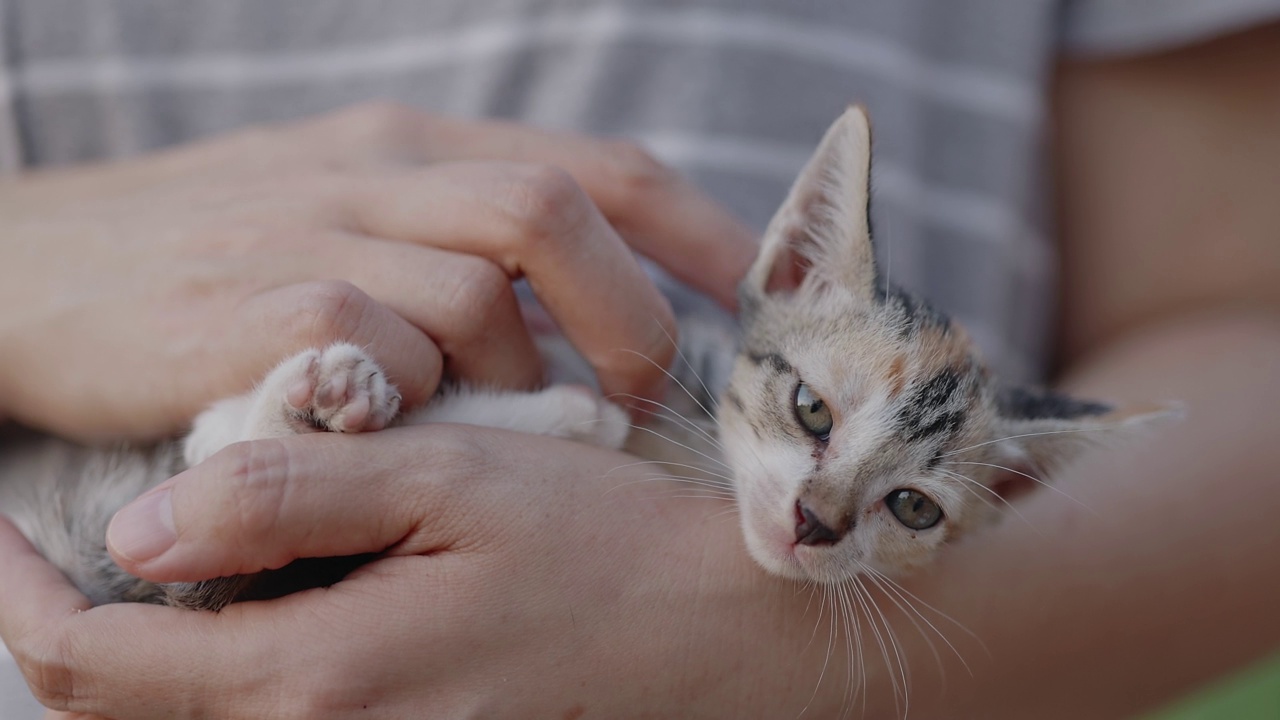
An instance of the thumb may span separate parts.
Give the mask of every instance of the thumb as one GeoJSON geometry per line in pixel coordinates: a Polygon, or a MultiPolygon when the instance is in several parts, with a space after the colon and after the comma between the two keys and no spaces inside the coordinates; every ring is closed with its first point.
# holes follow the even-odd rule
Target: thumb
{"type": "Polygon", "coordinates": [[[466,485],[443,480],[458,473],[427,473],[422,470],[423,459],[430,458],[435,469],[440,458],[483,451],[453,427],[392,429],[358,436],[322,433],[237,443],[149,491],[118,512],[109,525],[106,545],[122,569],[153,582],[186,582],[277,569],[299,558],[333,557],[382,552],[411,538],[415,554],[446,549],[454,539],[447,512],[446,486],[466,485]]]}

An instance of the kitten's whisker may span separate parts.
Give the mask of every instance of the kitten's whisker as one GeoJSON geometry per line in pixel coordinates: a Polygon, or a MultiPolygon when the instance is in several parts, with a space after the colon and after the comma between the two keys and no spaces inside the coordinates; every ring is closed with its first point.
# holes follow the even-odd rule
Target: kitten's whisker
{"type": "MultiPolygon", "coordinates": [[[[853,698],[853,702],[857,701],[859,695],[861,695],[862,715],[866,716],[866,707],[869,695],[869,689],[867,685],[867,672],[864,637],[861,628],[861,624],[858,620],[858,605],[850,600],[851,613],[857,648],[858,664],[858,683],[857,690],[853,698]]],[[[868,613],[868,622],[871,619],[868,613]]]]}
{"type": "MultiPolygon", "coordinates": [[[[695,367],[688,359],[679,343],[667,332],[666,328],[659,323],[659,327],[676,349],[677,354],[680,359],[690,371],[701,387],[706,394],[708,401],[712,404],[713,408],[718,409],[718,403],[714,395],[709,389],[695,367]]],[[[712,413],[706,413],[713,417],[712,413]]]]}
{"type": "Polygon", "coordinates": [[[669,481],[679,483],[673,490],[695,490],[705,494],[727,499],[735,499],[736,497],[731,491],[727,491],[719,486],[676,476],[654,475],[640,480],[644,482],[652,482],[669,481]]]}
{"type": "Polygon", "coordinates": [[[706,438],[713,447],[720,450],[721,446],[717,439],[693,420],[687,417],[665,404],[629,393],[614,393],[609,397],[623,397],[640,402],[657,406],[670,413],[671,416],[658,414],[645,410],[656,417],[673,421],[679,420],[681,425],[689,428],[706,438]]]}
{"type": "Polygon", "coordinates": [[[858,677],[856,681],[851,667],[848,676],[848,683],[851,689],[845,714],[851,713],[854,705],[861,698],[864,717],[866,712],[866,705],[868,694],[865,656],[862,652],[862,643],[861,626],[857,617],[857,607],[850,599],[846,604],[850,610],[845,617],[844,625],[846,633],[846,640],[851,663],[856,654],[858,661],[858,677]]]}
{"type": "Polygon", "coordinates": [[[870,592],[864,585],[860,576],[855,575],[853,579],[855,586],[865,597],[867,604],[876,610],[895,655],[895,659],[901,675],[903,692],[903,706],[901,715],[904,719],[909,713],[909,706],[910,680],[909,665],[906,661],[902,649],[890,624],[882,608],[875,602],[870,592]]]}
{"type": "MultiPolygon", "coordinates": [[[[752,458],[762,472],[766,477],[770,474],[759,455],[755,451],[753,444],[748,442],[749,443],[741,443],[739,447],[744,447],[750,454],[752,458]]],[[[728,431],[728,428],[720,427],[719,429],[723,432],[728,431]]],[[[732,472],[732,468],[728,469],[732,472]]]]}
{"type": "Polygon", "coordinates": [[[868,619],[868,624],[885,661],[885,665],[894,695],[895,711],[900,715],[901,707],[899,697],[905,691],[900,687],[898,677],[893,671],[893,660],[889,654],[889,648],[885,641],[885,638],[871,613],[870,605],[862,595],[860,584],[855,576],[850,586],[853,590],[855,599],[862,607],[868,619]]]}
{"type": "MultiPolygon", "coordinates": [[[[676,376],[648,357],[636,351],[628,349],[622,349],[622,352],[627,352],[642,358],[653,365],[660,370],[671,380],[709,417],[715,417],[715,414],[704,405],[676,376]]],[[[708,394],[708,398],[715,406],[715,402],[708,394]]]]}
{"type": "MultiPolygon", "coordinates": [[[[664,413],[656,413],[649,411],[644,411],[649,413],[649,417],[654,420],[673,425],[678,429],[688,432],[689,427],[682,422],[677,421],[677,416],[668,415],[664,413]]],[[[692,426],[694,430],[698,430],[696,434],[690,433],[689,436],[707,444],[709,447],[718,452],[722,452],[722,447],[718,440],[709,435],[696,426],[692,426]]]]}
{"type": "MultiPolygon", "coordinates": [[[[986,505],[991,509],[998,512],[997,506],[985,497],[979,494],[967,485],[962,484],[961,487],[986,505]]],[[[967,478],[958,476],[950,471],[939,468],[938,471],[946,476],[963,482],[968,481],[973,482],[967,478]]],[[[983,489],[988,489],[984,487],[983,489]]]]}
{"type": "Polygon", "coordinates": [[[646,476],[634,478],[614,486],[610,491],[619,489],[642,483],[648,483],[662,481],[674,481],[684,485],[691,485],[703,488],[708,492],[716,494],[718,496],[733,499],[737,496],[718,483],[688,477],[659,474],[655,473],[646,476]]]}
{"type": "Polygon", "coordinates": [[[989,467],[1004,470],[1021,476],[1031,480],[1060,495],[1070,500],[1094,515],[1100,517],[1099,513],[1093,508],[1057,487],[1027,473],[997,464],[972,461],[949,461],[945,464],[952,465],[976,465],[989,467]]]}
{"type": "MultiPolygon", "coordinates": [[[[938,467],[938,471],[954,479],[969,483],[984,490],[1002,502],[1023,522],[1037,534],[1042,534],[1042,531],[1021,514],[1013,504],[994,490],[973,479],[958,472],[938,467]]],[[[961,485],[978,497],[977,493],[970,489],[965,485],[961,485]]],[[[995,510],[995,506],[987,501],[988,506],[995,510]]]]}
{"type": "Polygon", "coordinates": [[[986,441],[940,454],[939,457],[947,457],[989,445],[1016,439],[1049,435],[1071,433],[1096,432],[1121,427],[1124,423],[1112,423],[1080,428],[1071,428],[1013,435],[986,441]]]}
{"type": "MultiPolygon", "coordinates": [[[[673,500],[678,497],[690,497],[703,498],[703,500],[715,500],[719,502],[733,502],[733,498],[708,488],[660,487],[655,487],[652,493],[645,492],[643,497],[658,497],[673,500]],[[679,496],[678,493],[685,493],[679,496]]],[[[605,490],[605,495],[617,489],[621,489],[623,485],[605,490]]],[[[651,480],[639,480],[639,482],[647,483],[651,480]]],[[[626,484],[637,484],[636,482],[626,484]]]]}
{"type": "MultiPolygon", "coordinates": [[[[912,593],[899,583],[883,573],[869,566],[861,566],[868,572],[880,578],[897,592],[901,593],[946,621],[950,623],[983,646],[984,652],[989,652],[979,637],[969,628],[912,593]]],[[[957,653],[957,658],[963,662],[963,658],[957,653]]],[[[940,638],[946,639],[944,635],[939,633],[940,638]]],[[[921,614],[921,620],[926,619],[921,614]]]]}
{"type": "MultiPolygon", "coordinates": [[[[823,585],[823,593],[831,593],[831,622],[828,626],[827,650],[829,658],[842,628],[846,628],[845,634],[847,639],[847,618],[849,618],[849,606],[846,601],[845,595],[839,585],[823,585]]],[[[845,679],[844,695],[841,699],[842,704],[849,702],[849,696],[851,677],[845,679]]],[[[817,697],[818,688],[814,687],[814,697],[817,697]]],[[[813,697],[809,697],[809,702],[813,702],[813,697]]]]}
{"type": "Polygon", "coordinates": [[[666,472],[654,471],[644,477],[651,479],[665,479],[699,485],[715,489],[730,495],[734,494],[732,486],[718,479],[683,475],[666,472]]]}
{"type": "Polygon", "coordinates": [[[817,622],[815,622],[814,630],[805,649],[810,648],[816,638],[826,600],[825,594],[820,587],[811,581],[807,584],[813,588],[806,606],[805,615],[807,615],[808,611],[812,604],[812,601],[815,596],[820,598],[820,605],[818,611],[817,622]]]}
{"type": "MultiPolygon", "coordinates": [[[[850,606],[845,589],[837,585],[832,587],[838,592],[841,599],[841,621],[840,626],[844,631],[844,637],[847,657],[851,663],[854,656],[852,640],[852,632],[850,627],[849,612],[850,606]]],[[[857,688],[854,683],[854,676],[851,671],[846,675],[842,696],[842,715],[846,713],[856,699],[857,688]]]]}
{"type": "MultiPolygon", "coordinates": [[[[942,640],[965,669],[971,677],[972,671],[964,657],[946,635],[915,606],[918,603],[947,621],[975,639],[976,635],[966,627],[912,594],[891,578],[869,566],[859,563],[863,571],[881,588],[891,594],[890,599],[897,604],[901,600],[900,608],[904,605],[942,640]]],[[[945,671],[941,657],[933,643],[910,615],[908,615],[933,651],[941,673],[945,681],[945,671]]]]}
{"type": "Polygon", "coordinates": [[[625,469],[642,465],[652,465],[681,467],[689,469],[715,477],[725,479],[725,487],[732,487],[730,484],[734,479],[730,476],[715,472],[703,466],[662,460],[641,460],[639,461],[620,465],[615,467],[606,474],[606,476],[618,470],[625,469]]]}
{"type": "MultiPolygon", "coordinates": [[[[941,467],[935,469],[945,476],[959,481],[962,483],[961,487],[975,497],[993,511],[999,512],[999,508],[984,496],[979,494],[970,487],[969,484],[975,485],[998,499],[1008,503],[1005,499],[1000,497],[995,491],[968,477],[941,467]]],[[[1016,508],[1013,512],[1017,513],[1016,508]]],[[[1022,519],[1026,522],[1025,518],[1022,519]]]]}
{"type": "MultiPolygon", "coordinates": [[[[803,716],[815,699],[823,681],[830,660],[832,649],[832,633],[834,633],[834,604],[831,619],[831,623],[829,628],[828,643],[823,665],[811,696],[809,700],[801,711],[798,717],[803,716]]],[[[826,596],[823,592],[823,599],[819,609],[819,614],[815,626],[813,637],[816,637],[817,631],[817,627],[821,625],[822,614],[826,604],[826,596]]]]}
{"type": "Polygon", "coordinates": [[[699,499],[720,501],[725,498],[712,495],[703,494],[705,495],[667,495],[663,497],[671,499],[699,499]]]}
{"type": "Polygon", "coordinates": [[[716,458],[698,450],[656,431],[641,425],[632,424],[629,426],[634,429],[649,433],[663,440],[692,452],[718,465],[731,472],[732,468],[716,458]]]}
{"type": "MultiPolygon", "coordinates": [[[[945,681],[945,668],[940,654],[936,646],[915,616],[920,616],[919,611],[899,597],[895,597],[895,593],[885,586],[877,575],[868,573],[867,577],[904,615],[925,641],[933,656],[940,673],[945,681]]],[[[866,566],[859,562],[863,570],[867,570],[866,566]]],[[[936,627],[933,632],[937,632],[936,627]]]]}
{"type": "Polygon", "coordinates": [[[739,508],[734,504],[727,508],[706,518],[709,522],[716,519],[730,515],[734,515],[739,512],[739,508]]]}

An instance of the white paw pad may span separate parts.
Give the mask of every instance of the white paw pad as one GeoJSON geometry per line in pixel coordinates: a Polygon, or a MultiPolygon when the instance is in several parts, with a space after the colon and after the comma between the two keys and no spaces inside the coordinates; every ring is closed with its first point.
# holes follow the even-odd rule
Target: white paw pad
{"type": "Polygon", "coordinates": [[[292,417],[317,429],[346,433],[375,431],[385,428],[399,412],[401,397],[397,389],[387,381],[385,373],[367,353],[354,345],[340,343],[321,350],[311,350],[296,357],[287,363],[290,375],[285,394],[286,410],[292,417]]]}

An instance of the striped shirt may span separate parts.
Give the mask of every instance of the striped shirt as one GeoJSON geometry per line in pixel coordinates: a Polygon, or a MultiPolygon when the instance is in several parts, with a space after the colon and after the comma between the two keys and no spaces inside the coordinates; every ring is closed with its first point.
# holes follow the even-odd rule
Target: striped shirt
{"type": "MultiPolygon", "coordinates": [[[[431,0],[0,0],[0,172],[119,158],[254,123],[297,118],[372,98],[392,98],[454,115],[514,118],[539,125],[636,139],[761,230],[824,129],[851,100],[868,105],[876,127],[873,218],[881,263],[894,281],[922,293],[968,326],[998,371],[1019,379],[1043,377],[1055,284],[1055,253],[1045,208],[1042,164],[1047,78],[1053,59],[1062,53],[1096,55],[1152,51],[1237,29],[1280,14],[1278,0],[431,0]]],[[[10,662],[0,659],[0,717],[38,717],[10,662]]]]}
{"type": "Polygon", "coordinates": [[[1240,26],[1280,11],[1280,0],[689,0],[367,0],[0,0],[0,170],[118,158],[259,122],[296,118],[371,98],[392,98],[457,115],[507,117],[551,127],[632,137],[695,180],[756,228],[762,228],[826,125],[852,100],[868,105],[877,131],[873,215],[881,263],[893,281],[921,293],[965,323],[998,371],[1017,379],[1038,379],[1045,365],[1055,282],[1054,249],[1046,221],[1041,167],[1046,77],[1055,54],[1141,51],[1240,26]]]}

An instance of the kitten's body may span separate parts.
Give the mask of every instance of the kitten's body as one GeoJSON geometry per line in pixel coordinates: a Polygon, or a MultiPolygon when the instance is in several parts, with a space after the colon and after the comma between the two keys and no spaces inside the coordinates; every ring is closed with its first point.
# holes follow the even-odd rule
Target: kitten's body
{"type": "MultiPolygon", "coordinates": [[[[702,464],[700,455],[731,469],[747,547],[764,569],[789,577],[834,585],[863,572],[897,574],[925,565],[945,542],[986,521],[996,512],[998,472],[1009,466],[1043,472],[1069,456],[1093,434],[1077,431],[1110,427],[1146,416],[1116,414],[1106,406],[996,385],[965,333],[921,301],[882,285],[874,263],[867,217],[870,135],[864,113],[852,108],[830,130],[767,231],[759,258],[740,288],[743,344],[736,356],[722,330],[698,326],[686,341],[685,367],[733,366],[716,418],[703,411],[713,406],[696,379],[674,384],[666,404],[688,421],[632,433],[629,451],[680,467],[702,464]],[[721,453],[703,441],[702,424],[719,429],[721,453]]],[[[248,579],[236,578],[158,588],[123,574],[105,554],[105,530],[111,514],[142,491],[235,441],[323,430],[350,432],[376,431],[392,423],[462,422],[563,437],[620,448],[629,429],[623,412],[581,387],[554,386],[539,393],[502,393],[460,389],[438,397],[425,408],[401,416],[398,395],[369,356],[353,346],[338,345],[289,358],[251,394],[219,403],[200,416],[181,450],[175,442],[144,450],[91,451],[24,437],[0,452],[0,511],[13,516],[27,535],[96,602],[141,600],[215,609],[247,592],[248,579]]],[[[572,365],[557,352],[551,362],[559,369],[572,365]]]]}
{"type": "Polygon", "coordinates": [[[339,343],[320,350],[304,351],[280,364],[252,393],[218,402],[198,417],[184,442],[167,442],[148,447],[87,448],[25,432],[13,432],[0,450],[0,511],[14,519],[20,530],[96,604],[125,601],[156,602],[194,608],[217,609],[250,590],[251,578],[229,578],[203,583],[177,583],[160,587],[125,574],[108,556],[105,545],[106,526],[116,511],[141,493],[234,442],[321,431],[366,433],[393,425],[415,425],[440,422],[461,423],[560,437],[617,449],[623,445],[630,424],[621,408],[600,399],[584,386],[557,385],[536,393],[505,392],[461,387],[448,389],[420,410],[399,414],[399,395],[372,358],[357,346],[339,343]]]}

